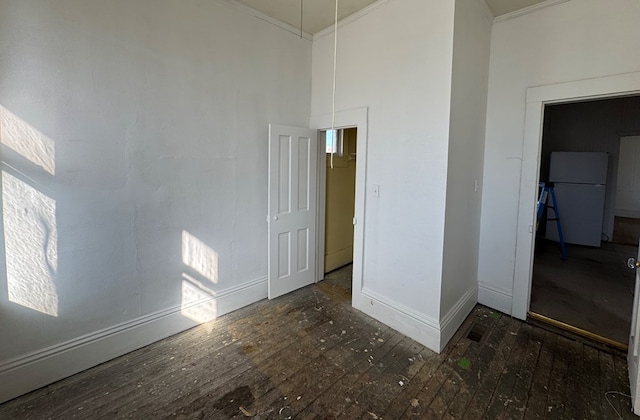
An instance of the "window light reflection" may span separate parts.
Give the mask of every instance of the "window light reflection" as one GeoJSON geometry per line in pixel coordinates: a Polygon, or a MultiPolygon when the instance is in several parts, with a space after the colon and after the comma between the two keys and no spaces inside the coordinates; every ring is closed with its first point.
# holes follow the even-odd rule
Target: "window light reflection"
{"type": "Polygon", "coordinates": [[[218,254],[196,237],[186,231],[182,231],[182,260],[185,265],[191,268],[214,284],[218,283],[218,254]]]}
{"type": "Polygon", "coordinates": [[[57,252],[56,201],[5,171],[2,171],[2,204],[7,272],[8,295],[9,301],[51,316],[58,316],[58,297],[55,284],[58,257],[57,252]]]}
{"type": "Polygon", "coordinates": [[[55,148],[52,140],[0,105],[0,142],[21,155],[35,165],[39,166],[52,175],[55,175],[55,148]]]}
{"type": "Polygon", "coordinates": [[[217,307],[215,297],[215,293],[187,274],[183,273],[182,286],[182,295],[181,314],[186,317],[200,324],[214,320],[217,315],[217,307]]]}

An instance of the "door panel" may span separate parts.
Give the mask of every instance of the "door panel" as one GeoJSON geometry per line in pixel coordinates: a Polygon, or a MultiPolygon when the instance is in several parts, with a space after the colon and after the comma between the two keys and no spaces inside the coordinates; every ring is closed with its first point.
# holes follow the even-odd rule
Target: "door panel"
{"type": "Polygon", "coordinates": [[[269,146],[269,184],[268,203],[269,211],[268,292],[271,299],[315,282],[317,172],[318,148],[316,131],[304,128],[270,125],[269,146]]]}
{"type": "Polygon", "coordinates": [[[638,261],[640,261],[640,252],[635,262],[636,268],[636,276],[634,296],[634,302],[632,316],[632,322],[629,340],[628,357],[628,368],[630,383],[630,389],[634,414],[640,415],[640,379],[638,366],[639,364],[639,353],[640,323],[638,318],[640,314],[638,309],[640,296],[640,269],[637,268],[638,261]]]}
{"type": "Polygon", "coordinates": [[[631,137],[621,137],[620,140],[619,156],[615,202],[615,215],[621,217],[636,218],[640,218],[640,136],[635,136],[631,137]]]}

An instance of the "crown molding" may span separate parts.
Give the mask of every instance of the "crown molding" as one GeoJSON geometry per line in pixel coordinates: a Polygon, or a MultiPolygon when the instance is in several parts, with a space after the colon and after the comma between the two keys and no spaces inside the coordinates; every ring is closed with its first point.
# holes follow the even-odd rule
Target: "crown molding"
{"type": "Polygon", "coordinates": [[[570,1],[571,0],[547,0],[547,1],[540,3],[521,9],[495,17],[493,21],[497,23],[517,18],[518,17],[535,12],[542,9],[553,6],[570,1]]]}
{"type": "MultiPolygon", "coordinates": [[[[264,14],[241,3],[236,0],[218,0],[221,2],[239,11],[247,14],[269,23],[280,28],[297,36],[301,35],[300,29],[264,14]]],[[[315,38],[310,34],[303,31],[301,37],[309,41],[311,41],[315,38]]]]}
{"type": "MultiPolygon", "coordinates": [[[[389,0],[378,0],[370,5],[354,13],[343,19],[338,22],[338,29],[353,22],[372,12],[372,11],[381,7],[387,4],[389,0]]],[[[334,31],[334,24],[312,35],[313,41],[317,40],[333,33],[334,31]]]]}
{"type": "Polygon", "coordinates": [[[477,0],[478,5],[480,6],[486,18],[491,22],[493,22],[495,18],[490,8],[486,2],[486,0],[477,0]]]}

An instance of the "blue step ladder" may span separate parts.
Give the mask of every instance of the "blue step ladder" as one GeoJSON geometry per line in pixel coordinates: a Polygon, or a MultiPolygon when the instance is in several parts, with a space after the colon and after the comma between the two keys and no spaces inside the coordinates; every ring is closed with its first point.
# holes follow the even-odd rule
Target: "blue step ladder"
{"type": "Polygon", "coordinates": [[[540,191],[537,203],[537,212],[536,233],[541,220],[544,217],[546,208],[552,209],[554,213],[554,218],[547,218],[546,221],[556,221],[558,235],[562,258],[562,260],[567,260],[566,251],[560,219],[553,183],[540,182],[539,187],[540,191]],[[551,205],[547,204],[547,202],[549,195],[551,198],[551,205]]]}

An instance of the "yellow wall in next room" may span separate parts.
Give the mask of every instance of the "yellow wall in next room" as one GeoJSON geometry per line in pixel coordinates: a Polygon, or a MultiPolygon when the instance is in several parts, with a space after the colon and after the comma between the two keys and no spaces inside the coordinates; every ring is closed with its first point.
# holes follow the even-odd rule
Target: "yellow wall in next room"
{"type": "Polygon", "coordinates": [[[353,240],[354,230],[352,221],[354,216],[355,199],[356,157],[356,128],[344,129],[343,139],[344,145],[344,153],[342,157],[334,156],[334,169],[330,167],[331,157],[327,154],[326,197],[325,251],[325,272],[329,272],[353,261],[353,240]]]}

